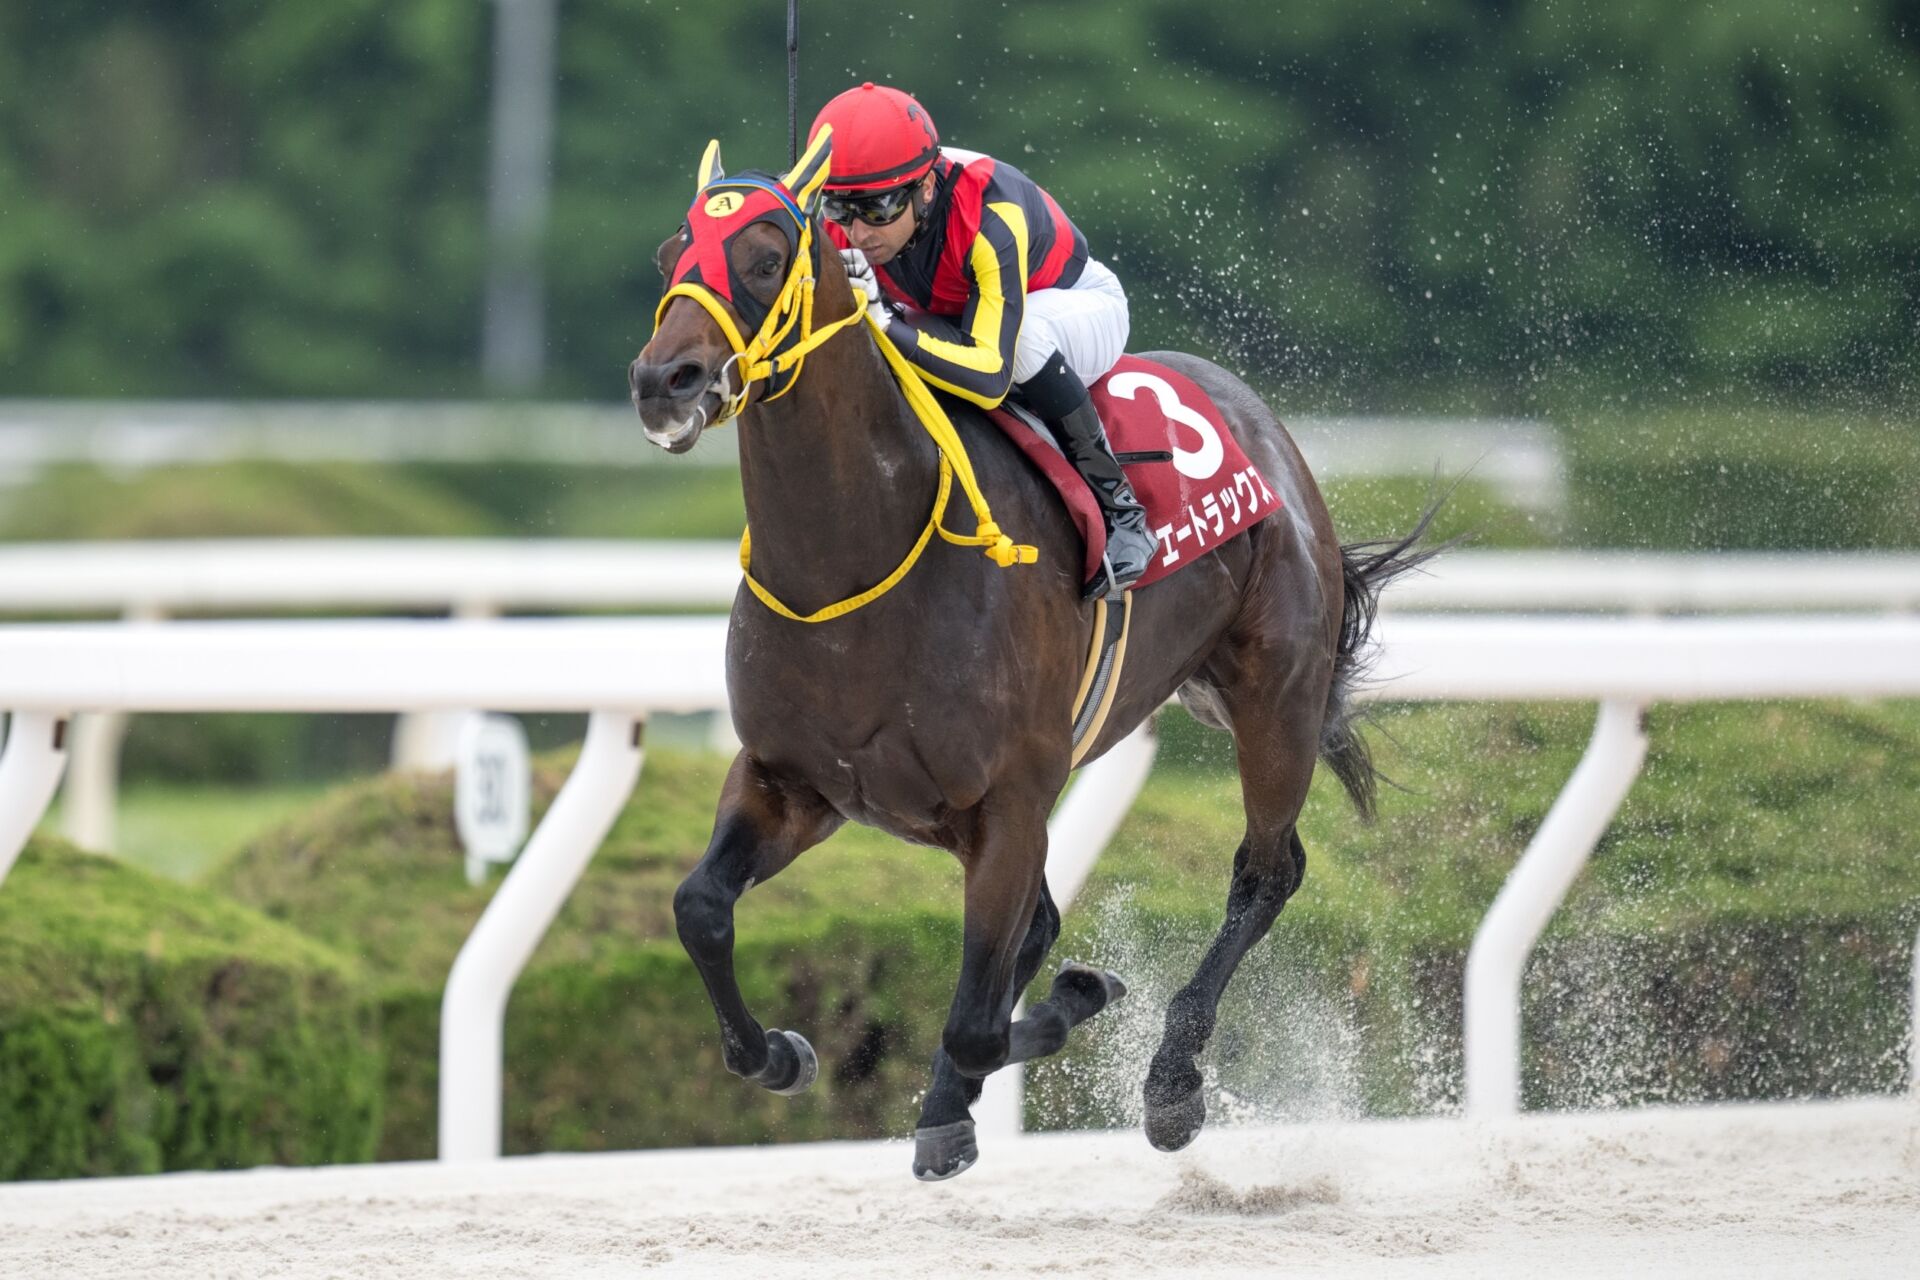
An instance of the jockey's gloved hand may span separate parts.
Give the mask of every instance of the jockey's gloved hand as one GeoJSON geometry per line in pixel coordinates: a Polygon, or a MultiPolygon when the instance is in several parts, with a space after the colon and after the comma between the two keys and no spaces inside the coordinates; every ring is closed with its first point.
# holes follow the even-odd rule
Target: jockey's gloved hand
{"type": "Polygon", "coordinates": [[[883,299],[874,269],[859,248],[847,248],[838,251],[845,264],[849,279],[855,288],[861,291],[867,299],[867,312],[872,319],[883,331],[893,316],[883,299]]]}

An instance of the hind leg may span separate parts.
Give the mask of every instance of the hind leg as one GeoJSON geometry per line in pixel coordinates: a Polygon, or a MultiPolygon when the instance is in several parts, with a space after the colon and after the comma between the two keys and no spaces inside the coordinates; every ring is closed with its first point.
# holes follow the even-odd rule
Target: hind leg
{"type": "Polygon", "coordinates": [[[1236,853],[1224,922],[1192,979],[1169,1004],[1162,1042],[1154,1056],[1144,1088],[1146,1134],[1156,1148],[1171,1151],[1188,1145],[1204,1123],[1205,1106],[1196,1059],[1214,1032],[1218,1002],[1246,952],[1265,935],[1304,876],[1305,854],[1295,827],[1314,768],[1320,727],[1319,715],[1280,714],[1278,708],[1324,707],[1327,670],[1280,671],[1281,698],[1262,697],[1254,707],[1232,690],[1258,689],[1264,664],[1255,661],[1246,672],[1255,678],[1234,683],[1222,699],[1234,728],[1247,822],[1246,834],[1236,853]]]}

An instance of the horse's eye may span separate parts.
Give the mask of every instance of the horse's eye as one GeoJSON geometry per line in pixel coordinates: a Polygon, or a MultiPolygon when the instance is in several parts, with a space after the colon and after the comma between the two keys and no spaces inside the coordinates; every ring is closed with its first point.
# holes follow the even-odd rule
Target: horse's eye
{"type": "Polygon", "coordinates": [[[761,276],[771,277],[778,272],[780,265],[780,259],[776,256],[769,256],[760,260],[756,265],[755,270],[761,276]]]}

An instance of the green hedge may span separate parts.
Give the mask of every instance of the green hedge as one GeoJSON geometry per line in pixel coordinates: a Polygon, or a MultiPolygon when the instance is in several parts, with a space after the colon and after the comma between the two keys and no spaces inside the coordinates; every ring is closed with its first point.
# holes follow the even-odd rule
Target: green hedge
{"type": "Polygon", "coordinates": [[[1919,903],[1900,910],[1829,919],[1812,903],[1799,920],[1732,921],[1670,934],[1560,938],[1550,942],[1530,967],[1525,1004],[1531,1043],[1524,1093],[1530,1106],[1613,1106],[1655,1102],[1825,1096],[1866,1091],[1899,1092],[1907,1079],[1908,997],[1919,903]]]}
{"type": "MultiPolygon", "coordinates": [[[[1655,706],[1646,768],[1544,937],[1526,980],[1525,1096],[1530,1105],[1575,1106],[1899,1090],[1906,1077],[1907,980],[1920,913],[1920,869],[1911,834],[1920,820],[1920,703],[1655,706]]],[[[1385,792],[1379,825],[1361,829],[1319,780],[1301,825],[1310,863],[1305,886],[1229,990],[1210,1067],[1252,1113],[1282,1115],[1328,1107],[1379,1115],[1453,1104],[1460,1096],[1461,975],[1475,927],[1577,761],[1593,720],[1590,707],[1548,706],[1381,707],[1377,754],[1403,788],[1385,792]]],[[[1111,1021],[1093,1023],[1065,1057],[1081,1068],[1033,1073],[1042,1119],[1085,1124],[1133,1117],[1139,1071],[1159,1032],[1158,1016],[1217,925],[1237,790],[1224,740],[1167,714],[1163,767],[1071,915],[1060,953],[1090,955],[1118,967],[1145,997],[1111,1021]]]]}
{"type": "Polygon", "coordinates": [[[373,1154],[381,1125],[380,1048],[372,1006],[355,967],[324,946],[218,896],[159,880],[53,841],[31,841],[0,892],[0,1178],[17,1179],[366,1160],[373,1154]]]}
{"type": "MultiPolygon", "coordinates": [[[[495,886],[464,883],[445,777],[393,776],[349,785],[249,847],[200,889],[168,884],[50,842],[33,845],[0,893],[0,1173],[18,1177],[429,1156],[435,1151],[439,1005],[448,967],[495,886]]],[[[1911,833],[1920,827],[1920,703],[1655,707],[1648,767],[1543,941],[1527,981],[1525,1092],[1531,1105],[1571,1106],[1897,1090],[1905,1077],[1906,984],[1920,897],[1911,833]]],[[[724,762],[656,748],[637,792],[516,988],[506,1023],[506,1148],[515,1152],[904,1134],[911,1126],[958,967],[960,876],[949,857],[847,830],[744,899],[737,930],[742,988],[763,1019],[808,1033],[822,1056],[822,1081],[800,1100],[767,1096],[724,1072],[711,1009],[672,931],[670,892],[706,842],[724,762]]],[[[1458,1101],[1460,974],[1473,929],[1581,753],[1593,713],[1586,707],[1385,707],[1376,742],[1397,781],[1376,828],[1360,828],[1333,786],[1317,784],[1301,824],[1310,862],[1306,886],[1234,981],[1206,1064],[1221,1118],[1421,1112],[1458,1101]]],[[[1086,959],[1121,971],[1135,993],[1030,1072],[1029,1120],[1040,1126],[1130,1124],[1166,1003],[1216,930],[1240,820],[1226,740],[1169,711],[1155,776],[1080,898],[1053,960],[1086,959]]],[[[537,808],[548,804],[571,761],[545,756],[536,773],[537,808]]]]}
{"type": "MultiPolygon", "coordinates": [[[[1920,705],[1656,707],[1648,769],[1546,938],[1529,979],[1527,1099],[1554,1106],[1897,1089],[1904,1075],[1905,980],[1920,896],[1909,833],[1920,824],[1920,705]]],[[[773,1099],[725,1074],[707,999],[672,933],[670,891],[705,844],[723,764],[716,759],[651,750],[639,791],[517,987],[508,1015],[506,1142],[511,1151],[903,1134],[910,1128],[957,969],[959,878],[950,858],[857,830],[844,832],[742,901],[737,932],[743,989],[764,1020],[808,1033],[822,1056],[822,1083],[803,1100],[773,1099]]],[[[1459,978],[1473,929],[1579,756],[1592,721],[1590,708],[1383,708],[1382,761],[1411,790],[1389,793],[1379,827],[1361,829],[1332,787],[1317,785],[1303,824],[1310,862],[1307,885],[1231,988],[1209,1064],[1228,1115],[1418,1112],[1459,1099],[1459,978]]],[[[438,1006],[448,964],[490,891],[463,885],[445,780],[385,779],[344,789],[313,814],[254,844],[219,877],[219,886],[359,957],[379,986],[388,1071],[383,1157],[422,1157],[434,1151],[438,1006]]],[[[1078,1034],[1068,1053],[1031,1070],[1030,1119],[1043,1126],[1129,1123],[1166,1002],[1217,928],[1239,808],[1224,740],[1168,712],[1160,769],[1074,909],[1054,962],[1078,957],[1118,968],[1136,994],[1078,1034]]],[[[540,790],[550,796],[566,761],[547,760],[540,790]]]]}
{"type": "MultiPolygon", "coordinates": [[[[821,1079],[805,1095],[790,1099],[768,1094],[729,1075],[721,1061],[719,1036],[702,985],[676,940],[638,940],[598,960],[539,964],[517,986],[509,1008],[503,1138],[509,1153],[899,1136],[909,1128],[946,1013],[960,930],[956,913],[904,911],[867,918],[823,917],[807,927],[741,931],[735,968],[748,1001],[768,1023],[802,1030],[821,1054],[821,1079]]],[[[418,988],[389,994],[384,1007],[390,1060],[388,1118],[380,1149],[383,1159],[423,1158],[435,1151],[440,991],[418,988]]]]}
{"type": "MultiPolygon", "coordinates": [[[[505,1142],[509,1150],[591,1149],[804,1137],[879,1136],[898,1131],[900,1105],[920,1089],[945,1013],[958,939],[957,876],[945,855],[903,850],[871,832],[850,832],[807,860],[825,879],[783,877],[750,897],[741,909],[738,966],[744,991],[773,1023],[802,1029],[822,1049],[822,1080],[804,1099],[778,1099],[738,1082],[720,1066],[717,1028],[697,977],[673,933],[671,890],[705,843],[722,765],[717,759],[652,749],[635,796],[514,991],[507,1026],[505,1142]]],[[[213,886],[308,930],[358,959],[378,990],[388,1071],[382,1159],[420,1158],[435,1151],[440,998],[451,962],[496,885],[465,885],[445,777],[394,776],[344,787],[310,815],[263,837],[215,876],[213,886]]],[[[545,758],[536,773],[536,815],[549,803],[571,761],[564,756],[545,758]]]]}

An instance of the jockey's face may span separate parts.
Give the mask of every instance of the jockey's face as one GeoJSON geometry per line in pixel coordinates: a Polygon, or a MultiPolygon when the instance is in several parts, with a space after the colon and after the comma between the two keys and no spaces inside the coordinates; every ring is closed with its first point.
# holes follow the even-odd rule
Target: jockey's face
{"type": "Polygon", "coordinates": [[[862,251],[873,266],[883,265],[899,253],[918,228],[915,206],[931,198],[935,176],[930,172],[921,183],[917,199],[892,223],[882,226],[873,226],[856,217],[843,228],[851,244],[862,251]]]}

